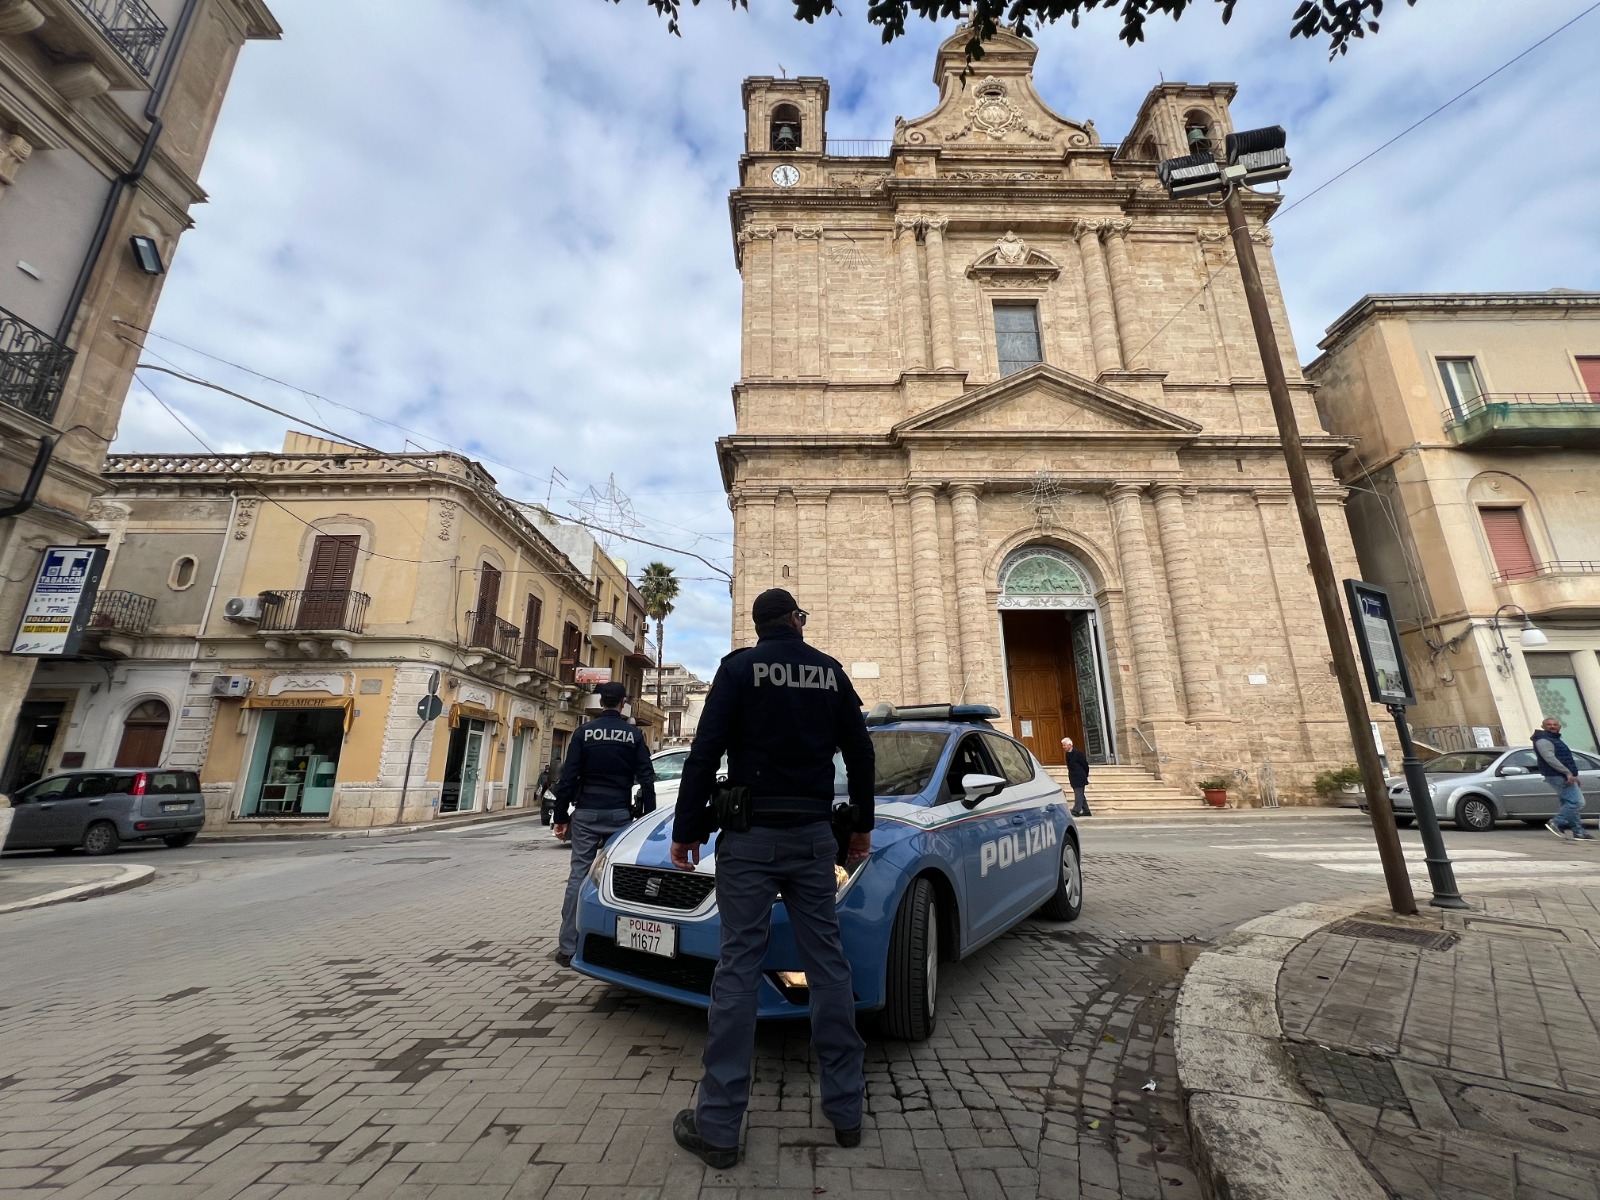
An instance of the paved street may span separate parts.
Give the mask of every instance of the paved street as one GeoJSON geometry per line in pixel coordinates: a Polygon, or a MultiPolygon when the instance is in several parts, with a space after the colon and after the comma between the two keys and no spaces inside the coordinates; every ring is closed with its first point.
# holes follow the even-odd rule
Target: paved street
{"type": "MultiPolygon", "coordinates": [[[[533,823],[363,841],[218,845],[126,852],[117,861],[155,864],[157,880],[132,892],[0,918],[5,964],[0,1009],[0,1196],[195,1197],[808,1197],[822,1193],[870,1198],[915,1191],[972,1196],[1198,1197],[1188,1158],[1168,1027],[1177,982],[1199,946],[1243,921],[1302,899],[1330,898],[1381,887],[1363,817],[1351,812],[1176,826],[1086,823],[1087,906],[1074,926],[1033,920],[965,962],[944,968],[939,1031],[920,1046],[870,1040],[868,1121],[861,1149],[840,1151],[818,1109],[803,1026],[764,1029],[744,1163],[713,1173],[672,1145],[669,1118],[692,1099],[704,1016],[590,981],[550,962],[565,854],[533,823]]],[[[1519,826],[1484,835],[1448,834],[1464,888],[1525,874],[1600,879],[1600,855],[1519,826]]],[[[10,855],[0,871],[22,873],[60,859],[10,855]]]]}

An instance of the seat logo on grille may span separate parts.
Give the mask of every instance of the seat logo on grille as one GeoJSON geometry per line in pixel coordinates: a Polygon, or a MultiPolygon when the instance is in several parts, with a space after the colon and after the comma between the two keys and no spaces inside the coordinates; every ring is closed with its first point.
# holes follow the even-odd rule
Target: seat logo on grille
{"type": "Polygon", "coordinates": [[[644,889],[644,895],[651,900],[659,897],[662,882],[659,876],[653,876],[646,883],[644,889]]]}

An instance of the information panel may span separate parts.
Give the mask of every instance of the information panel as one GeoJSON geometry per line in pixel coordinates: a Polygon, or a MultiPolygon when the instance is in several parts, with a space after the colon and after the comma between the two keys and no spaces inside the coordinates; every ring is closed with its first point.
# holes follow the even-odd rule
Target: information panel
{"type": "Polygon", "coordinates": [[[1344,582],[1357,642],[1361,653],[1370,698],[1377,704],[1410,706],[1417,703],[1401,649],[1399,634],[1393,616],[1388,593],[1383,587],[1347,578],[1344,582]]]}
{"type": "Polygon", "coordinates": [[[74,654],[92,612],[107,554],[105,546],[52,546],[46,547],[12,647],[14,655],[60,656],[74,654]]]}

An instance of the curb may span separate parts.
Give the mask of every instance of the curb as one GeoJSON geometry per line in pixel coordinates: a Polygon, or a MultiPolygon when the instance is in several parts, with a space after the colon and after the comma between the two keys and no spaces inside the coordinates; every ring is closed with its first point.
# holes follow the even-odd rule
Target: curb
{"type": "Polygon", "coordinates": [[[339,840],[343,839],[397,836],[429,831],[442,832],[460,828],[532,818],[537,819],[539,815],[537,808],[509,813],[484,814],[475,818],[445,819],[416,824],[375,826],[360,828],[295,831],[276,831],[254,834],[201,831],[196,843],[233,843],[282,842],[304,840],[339,840]]]}
{"type": "Polygon", "coordinates": [[[1285,1051],[1277,1000],[1277,980],[1285,959],[1300,944],[1332,922],[1388,900],[1370,893],[1327,904],[1302,903],[1244,923],[1192,964],[1178,995],[1175,1039],[1178,1073],[1198,1169],[1208,1195],[1236,1200],[1386,1200],[1387,1193],[1312,1096],[1303,1089],[1285,1051]]]}
{"type": "Polygon", "coordinates": [[[155,868],[143,865],[129,865],[116,868],[121,873],[116,877],[108,880],[65,888],[28,899],[0,906],[0,914],[45,907],[123,891],[149,883],[156,874],[155,868]]]}
{"type": "MultiPolygon", "coordinates": [[[[1103,814],[1097,813],[1086,819],[1080,818],[1080,828],[1091,828],[1095,825],[1117,823],[1128,824],[1181,823],[1212,823],[1222,825],[1257,822],[1270,823],[1287,821],[1327,820],[1344,813],[1356,813],[1353,809],[1312,806],[1287,806],[1279,809],[1208,810],[1204,809],[1167,811],[1155,813],[1120,813],[1108,811],[1103,814]]],[[[1370,828],[1362,813],[1364,828],[1370,828]]]]}

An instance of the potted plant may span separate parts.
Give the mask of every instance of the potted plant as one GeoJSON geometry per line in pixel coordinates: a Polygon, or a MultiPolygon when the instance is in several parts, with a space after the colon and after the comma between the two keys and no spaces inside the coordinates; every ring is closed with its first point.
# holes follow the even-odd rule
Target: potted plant
{"type": "Polygon", "coordinates": [[[1313,781],[1314,790],[1325,800],[1332,800],[1338,796],[1356,796],[1360,794],[1360,770],[1353,765],[1321,773],[1313,781]]]}
{"type": "Polygon", "coordinates": [[[1225,807],[1227,802],[1227,780],[1221,776],[1209,779],[1201,780],[1197,784],[1204,796],[1206,802],[1215,807],[1225,807]]]}

